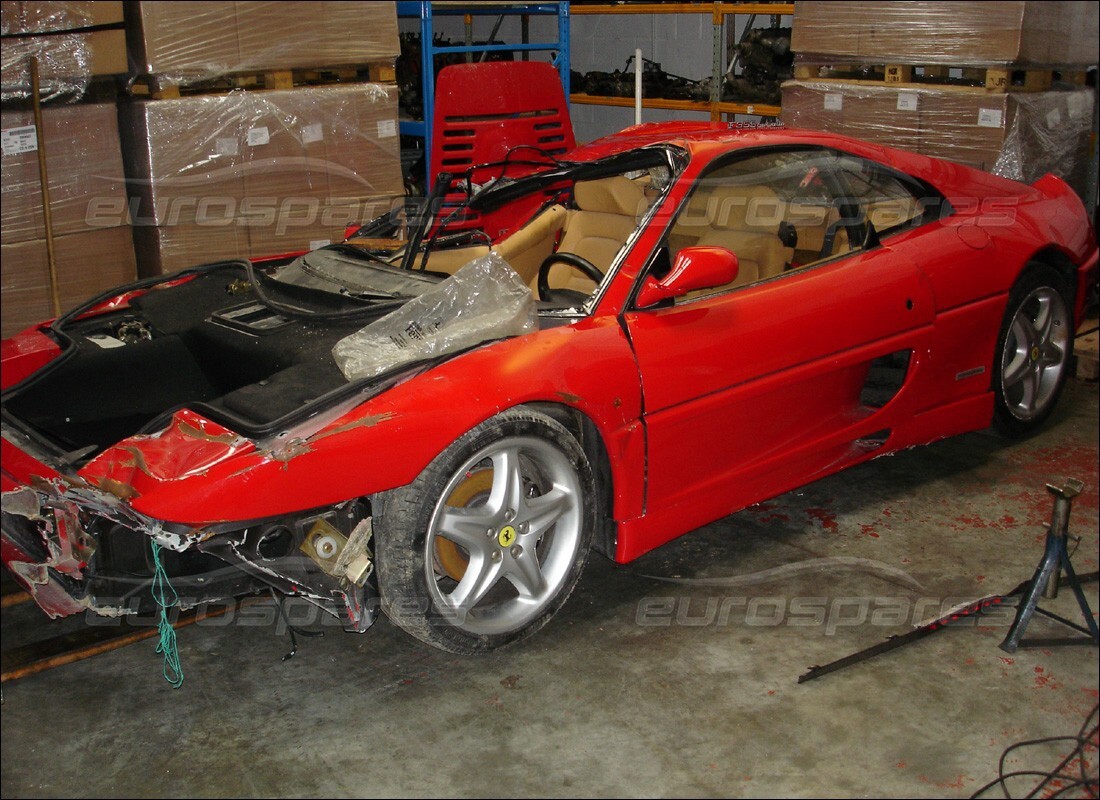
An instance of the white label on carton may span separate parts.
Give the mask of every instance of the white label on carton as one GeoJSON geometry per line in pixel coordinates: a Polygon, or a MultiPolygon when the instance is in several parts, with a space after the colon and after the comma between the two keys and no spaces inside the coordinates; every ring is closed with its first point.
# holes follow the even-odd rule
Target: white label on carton
{"type": "Polygon", "coordinates": [[[1056,128],[1062,123],[1062,117],[1060,109],[1054,107],[1046,116],[1046,124],[1049,130],[1056,128]]]}
{"type": "Polygon", "coordinates": [[[312,251],[331,244],[331,239],[319,239],[317,240],[311,240],[309,243],[309,250],[312,251]]]}
{"type": "Polygon", "coordinates": [[[919,101],[919,95],[914,92],[899,92],[897,98],[897,110],[902,111],[918,111],[919,101]]]}
{"type": "Polygon", "coordinates": [[[321,123],[307,125],[302,127],[301,132],[301,139],[303,144],[308,144],[324,140],[324,129],[321,123]]]}
{"type": "Polygon", "coordinates": [[[249,129],[247,135],[247,142],[249,146],[258,146],[268,144],[270,140],[269,129],[265,126],[249,129]]]}
{"type": "Polygon", "coordinates": [[[388,119],[378,121],[377,126],[377,134],[379,138],[385,138],[392,137],[397,135],[397,128],[395,120],[388,119]]]}
{"type": "Polygon", "coordinates": [[[1075,91],[1066,93],[1066,99],[1068,115],[1071,119],[1075,119],[1085,114],[1091,107],[1089,91],[1075,91]]]}
{"type": "Polygon", "coordinates": [[[2,143],[2,154],[5,156],[37,151],[36,129],[33,125],[5,129],[0,132],[0,143],[2,143]]]}
{"type": "Polygon", "coordinates": [[[839,93],[826,93],[824,97],[824,109],[827,110],[837,111],[842,110],[843,104],[843,95],[839,93]]]}
{"type": "Polygon", "coordinates": [[[230,137],[224,137],[215,139],[215,150],[217,155],[234,156],[238,155],[239,147],[237,139],[230,137]]]}
{"type": "Polygon", "coordinates": [[[977,124],[978,127],[998,128],[1003,127],[1003,111],[1000,109],[979,109],[977,124]]]}

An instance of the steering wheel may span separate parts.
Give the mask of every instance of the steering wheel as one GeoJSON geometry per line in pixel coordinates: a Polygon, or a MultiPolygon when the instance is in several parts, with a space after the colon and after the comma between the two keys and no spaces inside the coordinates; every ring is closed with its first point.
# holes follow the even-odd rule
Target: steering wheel
{"type": "Polygon", "coordinates": [[[598,284],[603,280],[604,276],[603,272],[588,260],[576,254],[567,252],[557,252],[551,254],[544,259],[539,268],[537,280],[538,295],[540,300],[551,300],[551,291],[548,280],[551,267],[556,263],[563,263],[578,269],[586,276],[598,284]]]}

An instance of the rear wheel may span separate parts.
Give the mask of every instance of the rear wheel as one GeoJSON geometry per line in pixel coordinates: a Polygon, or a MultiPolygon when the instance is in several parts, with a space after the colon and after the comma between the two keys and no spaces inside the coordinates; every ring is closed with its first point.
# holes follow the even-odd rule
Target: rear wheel
{"type": "Polygon", "coordinates": [[[552,419],[535,411],[514,408],[477,426],[445,450],[410,485],[377,496],[375,533],[382,604],[391,620],[416,637],[442,649],[463,653],[483,652],[522,639],[540,629],[563,604],[577,582],[593,538],[596,518],[594,477],[582,449],[569,431],[552,419]]]}
{"type": "Polygon", "coordinates": [[[1070,294],[1060,273],[1047,265],[1035,264],[1030,266],[1011,291],[997,345],[994,381],[995,404],[994,425],[1009,436],[1021,436],[1031,432],[1044,422],[1054,409],[1068,374],[1072,343],[1072,319],[1070,294]]]}

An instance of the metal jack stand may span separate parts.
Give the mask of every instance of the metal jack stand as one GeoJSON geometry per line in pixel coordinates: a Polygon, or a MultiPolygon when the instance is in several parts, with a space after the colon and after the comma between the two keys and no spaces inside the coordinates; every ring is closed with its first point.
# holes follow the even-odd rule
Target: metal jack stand
{"type": "Polygon", "coordinates": [[[1082,490],[1083,482],[1068,478],[1063,488],[1048,483],[1046,488],[1054,497],[1054,506],[1044,554],[1019,606],[1013,623],[1000,648],[1009,653],[1014,653],[1020,647],[1079,645],[1083,644],[1100,645],[1100,631],[1081,588],[1083,582],[1097,579],[1095,574],[1079,578],[1074,571],[1066,547],[1069,517],[1072,501],[1082,490]],[[1065,583],[1073,590],[1088,628],[1038,607],[1040,593],[1049,598],[1056,597],[1063,568],[1066,576],[1065,583]],[[1031,618],[1037,612],[1087,636],[1023,640],[1022,637],[1031,618]]]}

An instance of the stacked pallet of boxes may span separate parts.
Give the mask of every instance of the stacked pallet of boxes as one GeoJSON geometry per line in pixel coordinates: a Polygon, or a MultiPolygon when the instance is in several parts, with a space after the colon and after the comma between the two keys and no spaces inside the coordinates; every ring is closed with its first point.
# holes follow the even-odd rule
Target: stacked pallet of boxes
{"type": "Polygon", "coordinates": [[[46,218],[40,181],[38,139],[32,110],[30,57],[38,59],[52,236],[61,312],[67,311],[90,297],[135,277],[135,258],[128,217],[115,102],[81,102],[91,82],[127,70],[122,2],[3,2],[3,107],[0,111],[0,194],[0,285],[2,289],[2,337],[54,315],[47,254],[46,218]]]}
{"type": "Polygon", "coordinates": [[[840,133],[955,161],[1018,180],[1033,181],[1048,171],[1063,177],[1080,193],[1085,193],[1095,90],[1085,86],[1087,68],[1097,61],[1097,3],[1087,2],[917,2],[796,2],[792,46],[796,53],[795,80],[783,84],[782,117],[787,125],[840,133]]]}
{"type": "Polygon", "coordinates": [[[141,273],[157,274],[218,260],[294,252],[341,240],[346,226],[384,213],[403,195],[393,65],[399,49],[394,3],[321,2],[305,3],[254,2],[174,3],[142,2],[127,4],[127,25],[131,58],[139,67],[134,89],[147,91],[151,99],[135,98],[121,109],[123,143],[141,273]]]}

